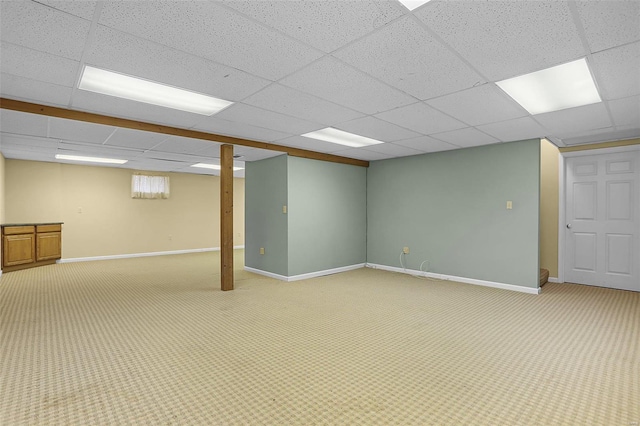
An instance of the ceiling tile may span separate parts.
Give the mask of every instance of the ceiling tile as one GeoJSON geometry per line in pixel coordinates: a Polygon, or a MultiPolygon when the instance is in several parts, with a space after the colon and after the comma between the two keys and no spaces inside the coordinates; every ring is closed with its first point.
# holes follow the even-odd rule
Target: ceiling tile
{"type": "Polygon", "coordinates": [[[170,172],[185,166],[185,164],[180,162],[160,160],[143,159],[145,160],[134,159],[119,167],[121,168],[134,170],[141,171],[149,171],[170,172]]]}
{"type": "Polygon", "coordinates": [[[328,56],[283,79],[279,83],[367,114],[373,114],[391,109],[395,107],[414,103],[416,99],[369,76],[351,67],[332,57],[328,56]]]}
{"type": "Polygon", "coordinates": [[[600,86],[604,88],[604,98],[608,100],[617,99],[640,94],[640,42],[635,43],[598,53],[592,56],[592,62],[596,79],[600,86]]]}
{"type": "MultiPolygon", "coordinates": [[[[209,142],[209,145],[193,153],[195,155],[212,158],[220,158],[220,150],[221,144],[213,142],[209,142]]],[[[234,156],[239,155],[238,152],[238,146],[234,146],[234,156]]]]}
{"type": "Polygon", "coordinates": [[[0,109],[0,128],[4,134],[7,133],[11,133],[21,135],[30,135],[42,137],[47,137],[48,131],[48,118],[49,117],[37,114],[32,114],[4,109],[0,109]]]}
{"type": "Polygon", "coordinates": [[[55,55],[76,60],[80,59],[90,27],[91,22],[35,2],[28,1],[0,1],[0,13],[2,17],[2,24],[0,28],[1,37],[3,41],[45,52],[55,55]]]}
{"type": "Polygon", "coordinates": [[[307,150],[326,153],[335,151],[342,148],[346,149],[349,148],[342,145],[329,142],[301,136],[294,136],[278,141],[278,144],[283,146],[299,148],[307,150]]]}
{"type": "Polygon", "coordinates": [[[425,153],[434,152],[444,151],[456,149],[460,147],[426,136],[421,136],[423,137],[414,138],[395,142],[395,144],[405,146],[425,153]]]}
{"type": "Polygon", "coordinates": [[[315,123],[298,118],[281,114],[241,103],[237,103],[228,107],[216,115],[216,118],[242,123],[250,123],[255,126],[278,131],[299,134],[310,132],[325,127],[321,124],[315,123]]]}
{"type": "Polygon", "coordinates": [[[605,105],[602,102],[594,104],[553,112],[536,115],[535,119],[550,132],[547,136],[554,136],[559,137],[560,134],[569,134],[577,132],[608,127],[612,126],[605,105]]]}
{"type": "Polygon", "coordinates": [[[103,144],[116,129],[115,127],[92,123],[59,118],[53,117],[49,117],[49,137],[56,138],[68,141],[75,141],[99,144],[103,144]]]}
{"type": "Polygon", "coordinates": [[[410,129],[423,134],[431,134],[466,127],[465,124],[448,116],[421,102],[398,108],[385,112],[376,115],[376,117],[405,128],[410,129]]]}
{"type": "Polygon", "coordinates": [[[290,134],[262,128],[241,122],[234,122],[221,119],[216,116],[210,116],[200,121],[193,129],[211,133],[264,142],[271,142],[291,136],[290,134]]]}
{"type": "Polygon", "coordinates": [[[542,127],[533,119],[529,117],[524,117],[511,120],[479,126],[476,129],[495,137],[503,142],[509,142],[534,138],[541,138],[547,135],[548,131],[542,127]]]}
{"type": "Polygon", "coordinates": [[[491,81],[499,80],[542,69],[584,56],[585,52],[568,6],[566,2],[546,1],[500,1],[480,2],[472,1],[450,2],[432,2],[429,6],[417,11],[415,15],[423,21],[454,49],[464,57],[491,81]]]}
{"type": "Polygon", "coordinates": [[[54,156],[54,152],[45,152],[45,153],[38,151],[10,150],[4,150],[3,148],[2,152],[3,156],[7,159],[20,160],[29,161],[52,162],[58,162],[54,156]]]}
{"type": "Polygon", "coordinates": [[[20,154],[29,154],[30,157],[33,154],[40,156],[47,157],[50,161],[54,161],[57,150],[57,146],[53,145],[45,146],[40,146],[25,144],[2,143],[0,146],[0,150],[3,154],[6,153],[13,153],[14,157],[20,154]]]}
{"type": "Polygon", "coordinates": [[[385,159],[393,157],[390,155],[372,151],[366,150],[362,148],[350,148],[352,149],[341,150],[333,152],[333,154],[340,156],[367,161],[372,161],[385,159]]]}
{"type": "Polygon", "coordinates": [[[169,162],[180,163],[189,166],[196,163],[204,161],[206,157],[202,157],[195,155],[184,154],[163,152],[151,151],[147,151],[136,157],[136,161],[156,161],[156,160],[169,162]]]}
{"type": "Polygon", "coordinates": [[[631,125],[640,128],[640,96],[633,96],[630,97],[607,102],[610,110],[612,114],[615,125],[620,126],[631,125]]]}
{"type": "Polygon", "coordinates": [[[70,14],[92,21],[97,1],[87,0],[78,1],[76,0],[70,0],[66,1],[62,0],[37,0],[38,2],[70,14]]]}
{"type": "Polygon", "coordinates": [[[586,37],[592,52],[597,52],[612,47],[640,40],[640,1],[595,1],[576,1],[577,10],[582,21],[586,37]]]}
{"type": "Polygon", "coordinates": [[[235,147],[234,152],[235,154],[239,154],[243,156],[242,160],[246,162],[247,161],[255,161],[259,160],[273,157],[286,154],[282,152],[260,149],[255,148],[239,147],[235,147]]]}
{"type": "Polygon", "coordinates": [[[0,61],[1,72],[35,80],[71,87],[75,85],[79,67],[79,62],[61,57],[3,42],[1,45],[2,55],[2,61],[0,61]]]}
{"type": "Polygon", "coordinates": [[[85,143],[78,143],[61,141],[58,145],[57,153],[62,154],[92,156],[108,158],[128,159],[136,157],[142,154],[142,150],[127,149],[102,145],[85,143]]]}
{"type": "Polygon", "coordinates": [[[326,125],[331,125],[357,118],[364,115],[357,112],[302,92],[277,84],[273,84],[260,92],[247,98],[243,103],[278,112],[287,115],[297,117],[326,125]]]}
{"type": "Polygon", "coordinates": [[[210,95],[232,101],[238,101],[266,86],[269,81],[217,63],[109,28],[99,25],[96,29],[93,42],[85,57],[85,63],[102,68],[210,95]]]}
{"type": "Polygon", "coordinates": [[[471,126],[475,126],[515,118],[527,116],[528,112],[525,110],[492,83],[437,98],[425,102],[435,108],[471,126]]]}
{"type": "Polygon", "coordinates": [[[465,128],[448,132],[440,133],[432,136],[445,142],[462,147],[470,147],[491,144],[500,142],[499,140],[481,132],[473,128],[465,128]]]}
{"type": "MultiPolygon", "coordinates": [[[[199,168],[190,167],[190,165],[183,167],[174,169],[173,172],[176,173],[185,173],[201,175],[206,176],[220,176],[220,172],[219,170],[199,168]]],[[[241,170],[237,170],[233,172],[233,178],[245,178],[245,169],[241,170]]]]}
{"type": "Polygon", "coordinates": [[[23,147],[26,149],[36,149],[45,148],[56,149],[59,143],[58,139],[54,139],[43,137],[31,136],[23,135],[19,135],[1,132],[0,135],[0,148],[16,148],[23,147]]]}
{"type": "Polygon", "coordinates": [[[134,148],[146,150],[152,148],[168,138],[169,136],[165,134],[122,128],[118,128],[108,139],[105,143],[105,145],[134,148]]]}
{"type": "Polygon", "coordinates": [[[259,24],[212,2],[148,2],[109,2],[104,5],[99,22],[104,25],[196,55],[210,59],[222,64],[258,75],[272,80],[279,79],[321,56],[321,53],[275,31],[268,30],[259,24]]]}
{"type": "Polygon", "coordinates": [[[211,142],[208,141],[176,136],[172,136],[168,138],[158,146],[153,149],[154,152],[158,151],[159,152],[174,153],[187,154],[194,153],[200,150],[207,148],[211,142]]]}
{"type": "Polygon", "coordinates": [[[407,156],[418,155],[424,153],[424,151],[421,151],[401,145],[393,144],[395,143],[385,143],[367,147],[367,151],[372,151],[388,155],[391,157],[402,157],[407,156]]]}
{"type": "Polygon", "coordinates": [[[239,1],[235,0],[224,3],[255,19],[281,31],[295,38],[326,52],[330,52],[345,44],[387,24],[392,20],[402,15],[402,11],[391,2],[387,1],[347,2],[341,0],[330,0],[306,2],[284,1],[239,1]]]}
{"type": "Polygon", "coordinates": [[[0,91],[3,97],[50,105],[63,106],[68,106],[72,93],[72,88],[34,80],[4,73],[0,74],[0,91]]]}
{"type": "Polygon", "coordinates": [[[339,129],[359,135],[375,139],[384,142],[389,142],[421,136],[420,134],[372,116],[368,116],[336,125],[335,127],[339,129]]]}
{"type": "Polygon", "coordinates": [[[77,90],[73,97],[72,108],[112,116],[182,128],[190,128],[203,119],[201,115],[177,110],[100,94],[81,90],[77,90]]]}
{"type": "Polygon", "coordinates": [[[412,16],[408,14],[407,18],[401,19],[337,52],[335,56],[363,71],[421,100],[432,98],[456,91],[472,87],[483,80],[480,76],[427,32],[412,16]]]}

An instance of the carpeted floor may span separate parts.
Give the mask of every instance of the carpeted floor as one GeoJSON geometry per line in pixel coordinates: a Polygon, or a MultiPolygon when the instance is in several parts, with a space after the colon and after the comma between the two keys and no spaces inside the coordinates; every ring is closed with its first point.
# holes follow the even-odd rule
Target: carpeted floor
{"type": "Polygon", "coordinates": [[[219,253],[195,254],[55,265],[3,274],[0,280],[0,425],[42,424],[289,425],[339,424],[360,425],[557,425],[637,425],[640,420],[640,294],[585,286],[547,283],[539,296],[470,285],[432,281],[377,270],[365,269],[304,281],[285,283],[238,270],[235,291],[222,293],[218,288],[219,253]]]}

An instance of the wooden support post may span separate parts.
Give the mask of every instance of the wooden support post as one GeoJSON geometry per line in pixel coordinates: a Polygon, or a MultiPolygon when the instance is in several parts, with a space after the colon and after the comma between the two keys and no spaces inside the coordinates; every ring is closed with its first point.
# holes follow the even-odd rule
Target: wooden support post
{"type": "Polygon", "coordinates": [[[221,260],[221,291],[233,290],[234,286],[234,270],[233,259],[234,253],[233,232],[233,145],[226,144],[221,146],[220,151],[221,164],[220,183],[220,220],[221,230],[220,234],[221,260]]]}

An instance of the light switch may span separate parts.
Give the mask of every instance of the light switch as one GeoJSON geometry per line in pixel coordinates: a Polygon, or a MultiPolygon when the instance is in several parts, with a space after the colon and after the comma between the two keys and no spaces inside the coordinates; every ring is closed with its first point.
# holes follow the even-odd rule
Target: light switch
{"type": "Polygon", "coordinates": [[[513,208],[512,205],[512,201],[507,201],[506,205],[506,209],[511,210],[513,208]]]}
{"type": "Polygon", "coordinates": [[[285,204],[282,208],[283,215],[284,214],[288,213],[287,212],[287,207],[285,204]]]}
{"type": "Polygon", "coordinates": [[[261,247],[259,250],[260,254],[263,255],[265,254],[265,249],[261,247]]]}

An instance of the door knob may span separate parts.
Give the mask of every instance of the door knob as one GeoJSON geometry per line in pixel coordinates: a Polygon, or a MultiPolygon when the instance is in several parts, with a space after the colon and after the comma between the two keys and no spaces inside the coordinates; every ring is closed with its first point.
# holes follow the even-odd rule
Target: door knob
{"type": "Polygon", "coordinates": [[[566,225],[567,229],[571,229],[571,224],[570,223],[566,225]]]}

